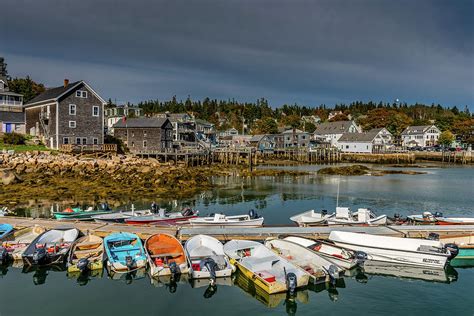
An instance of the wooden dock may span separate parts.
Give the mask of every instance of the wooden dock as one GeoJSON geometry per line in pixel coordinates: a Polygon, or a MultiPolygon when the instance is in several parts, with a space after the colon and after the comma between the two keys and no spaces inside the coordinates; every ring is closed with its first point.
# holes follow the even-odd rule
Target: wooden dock
{"type": "Polygon", "coordinates": [[[438,225],[401,225],[379,226],[367,227],[369,226],[332,226],[308,227],[286,226],[269,226],[258,228],[195,228],[171,226],[134,225],[72,221],[60,221],[49,219],[14,217],[7,216],[0,218],[0,222],[10,224],[17,228],[30,227],[34,225],[38,225],[47,228],[51,228],[68,225],[73,226],[85,233],[88,232],[104,237],[110,233],[119,232],[129,232],[134,233],[145,239],[153,234],[160,233],[166,233],[175,236],[182,241],[185,241],[191,237],[200,234],[209,235],[223,241],[234,239],[256,240],[261,241],[271,237],[279,237],[287,235],[292,235],[310,238],[327,239],[331,230],[337,230],[388,236],[401,237],[426,238],[431,233],[438,233],[440,237],[469,235],[474,234],[474,225],[452,225],[448,226],[438,225]]]}

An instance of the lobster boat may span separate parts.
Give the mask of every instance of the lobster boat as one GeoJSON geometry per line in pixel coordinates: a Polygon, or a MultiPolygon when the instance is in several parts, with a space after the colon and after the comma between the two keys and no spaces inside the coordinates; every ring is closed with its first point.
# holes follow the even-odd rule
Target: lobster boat
{"type": "Polygon", "coordinates": [[[231,263],[237,267],[241,272],[249,278],[254,281],[255,285],[270,294],[288,292],[293,295],[297,289],[308,285],[310,274],[292,263],[283,257],[279,256],[268,248],[258,242],[241,240],[232,240],[224,245],[224,250],[227,256],[231,259],[231,263]]]}
{"type": "Polygon", "coordinates": [[[189,264],[187,260],[185,251],[180,241],[168,234],[154,234],[145,241],[145,249],[149,265],[151,277],[170,276],[176,277],[181,274],[189,274],[189,264]]]}
{"type": "Polygon", "coordinates": [[[128,272],[146,267],[146,255],[143,247],[142,242],[138,236],[134,234],[125,232],[121,232],[119,233],[114,233],[109,235],[104,238],[104,246],[107,259],[107,268],[112,271],[117,272],[128,272]]]}
{"type": "Polygon", "coordinates": [[[73,245],[70,253],[68,262],[67,269],[69,273],[90,271],[97,270],[102,270],[103,266],[104,249],[103,242],[102,238],[98,236],[90,234],[82,237],[77,240],[73,245]]]}
{"type": "Polygon", "coordinates": [[[35,226],[17,230],[7,237],[0,248],[0,262],[5,262],[5,260],[11,259],[15,261],[22,259],[22,255],[25,250],[31,243],[35,239],[46,230],[39,226],[35,225],[35,226]]]}
{"type": "Polygon", "coordinates": [[[61,264],[65,262],[72,245],[76,240],[78,238],[79,232],[76,228],[66,227],[59,227],[44,232],[31,242],[29,246],[25,249],[22,255],[23,260],[26,265],[40,265],[61,264]]]}

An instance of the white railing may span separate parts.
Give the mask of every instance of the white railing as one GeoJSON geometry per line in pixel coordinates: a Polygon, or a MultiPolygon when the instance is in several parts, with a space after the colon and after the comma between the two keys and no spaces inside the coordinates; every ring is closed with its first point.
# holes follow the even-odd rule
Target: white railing
{"type": "Polygon", "coordinates": [[[23,104],[23,102],[21,101],[16,101],[0,99],[0,105],[11,105],[22,106],[23,104]]]}

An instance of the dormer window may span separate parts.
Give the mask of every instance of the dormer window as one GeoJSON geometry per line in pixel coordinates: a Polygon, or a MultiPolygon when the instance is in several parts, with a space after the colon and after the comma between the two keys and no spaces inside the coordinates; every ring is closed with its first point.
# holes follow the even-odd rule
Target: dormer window
{"type": "Polygon", "coordinates": [[[83,98],[87,98],[87,91],[85,91],[77,90],[76,93],[76,97],[83,98]]]}

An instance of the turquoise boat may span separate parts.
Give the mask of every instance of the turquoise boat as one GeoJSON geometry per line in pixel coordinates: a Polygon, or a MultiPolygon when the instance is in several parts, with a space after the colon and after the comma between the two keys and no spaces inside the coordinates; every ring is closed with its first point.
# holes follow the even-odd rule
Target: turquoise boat
{"type": "Polygon", "coordinates": [[[458,247],[458,253],[456,257],[450,261],[451,266],[456,267],[470,266],[474,266],[474,235],[468,235],[464,236],[451,236],[440,239],[445,244],[450,243],[455,243],[458,247]]]}
{"type": "Polygon", "coordinates": [[[145,251],[141,239],[135,234],[124,232],[119,233],[114,233],[105,237],[104,242],[105,251],[107,258],[107,267],[109,271],[120,272],[129,272],[146,267],[147,260],[145,251]]]}
{"type": "Polygon", "coordinates": [[[84,210],[80,208],[69,208],[61,212],[53,212],[53,216],[57,219],[64,220],[92,220],[91,216],[99,215],[108,214],[112,212],[111,210],[95,210],[91,208],[84,210]]]}
{"type": "Polygon", "coordinates": [[[12,233],[14,228],[13,227],[12,225],[8,224],[0,224],[0,240],[12,233]]]}

